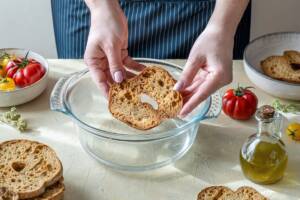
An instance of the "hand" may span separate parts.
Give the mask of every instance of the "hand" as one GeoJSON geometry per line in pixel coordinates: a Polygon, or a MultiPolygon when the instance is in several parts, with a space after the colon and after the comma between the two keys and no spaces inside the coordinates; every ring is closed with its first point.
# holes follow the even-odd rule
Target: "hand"
{"type": "Polygon", "coordinates": [[[128,43],[128,27],[126,18],[117,1],[113,0],[104,0],[96,7],[90,8],[91,12],[91,25],[87,44],[84,57],[84,60],[90,71],[93,79],[106,96],[108,95],[109,85],[114,81],[119,83],[123,81],[126,77],[130,77],[134,75],[126,70],[123,66],[138,71],[143,69],[142,65],[135,62],[128,55],[127,47],[128,43]]]}
{"type": "Polygon", "coordinates": [[[181,77],[174,87],[174,89],[180,91],[183,96],[184,104],[179,116],[184,117],[219,88],[231,82],[232,80],[232,58],[234,39],[233,35],[227,35],[226,31],[220,30],[217,28],[211,26],[206,28],[196,41],[193,46],[189,55],[187,62],[183,71],[181,77]]]}

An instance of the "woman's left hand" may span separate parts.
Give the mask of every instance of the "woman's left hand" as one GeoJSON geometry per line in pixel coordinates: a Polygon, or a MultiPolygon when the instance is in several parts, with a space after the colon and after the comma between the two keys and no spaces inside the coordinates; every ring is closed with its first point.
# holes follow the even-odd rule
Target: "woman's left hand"
{"type": "Polygon", "coordinates": [[[208,26],[199,37],[198,37],[191,50],[186,64],[182,74],[179,80],[174,87],[174,89],[180,91],[183,96],[184,104],[179,116],[184,117],[196,107],[204,100],[221,87],[232,82],[232,60],[233,52],[234,36],[225,30],[221,30],[217,27],[212,26],[208,26]]]}

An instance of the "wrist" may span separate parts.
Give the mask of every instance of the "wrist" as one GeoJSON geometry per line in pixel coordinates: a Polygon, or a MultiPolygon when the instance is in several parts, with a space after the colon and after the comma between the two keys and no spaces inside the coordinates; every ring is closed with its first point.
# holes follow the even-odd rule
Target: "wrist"
{"type": "Polygon", "coordinates": [[[206,27],[204,31],[205,32],[216,35],[219,35],[223,38],[233,39],[235,35],[235,30],[236,32],[235,28],[231,28],[227,26],[223,26],[222,24],[216,23],[209,23],[206,27]]]}
{"type": "Polygon", "coordinates": [[[118,0],[85,0],[85,2],[89,9],[91,13],[92,16],[95,13],[97,13],[104,8],[110,7],[111,5],[115,6],[119,6],[119,4],[118,0]]]}

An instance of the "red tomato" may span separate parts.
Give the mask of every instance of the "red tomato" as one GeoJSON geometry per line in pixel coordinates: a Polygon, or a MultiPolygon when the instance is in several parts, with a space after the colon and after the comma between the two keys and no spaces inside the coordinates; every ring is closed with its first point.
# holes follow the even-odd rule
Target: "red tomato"
{"type": "Polygon", "coordinates": [[[17,64],[13,61],[9,61],[5,69],[7,73],[7,75],[9,78],[13,78],[13,76],[16,72],[18,69],[18,68],[17,64]]]}
{"type": "Polygon", "coordinates": [[[244,88],[240,87],[236,88],[238,89],[229,89],[224,95],[222,101],[222,108],[224,113],[234,119],[241,120],[247,120],[251,118],[251,117],[255,112],[257,107],[258,101],[257,97],[256,96],[253,92],[249,90],[249,87],[244,88]]]}
{"type": "Polygon", "coordinates": [[[42,78],[45,73],[45,71],[44,67],[42,67],[40,63],[33,59],[27,59],[27,55],[26,54],[25,58],[18,58],[13,61],[9,62],[6,68],[7,72],[7,76],[14,79],[15,82],[18,87],[25,87],[30,85],[36,82],[42,78]]]}

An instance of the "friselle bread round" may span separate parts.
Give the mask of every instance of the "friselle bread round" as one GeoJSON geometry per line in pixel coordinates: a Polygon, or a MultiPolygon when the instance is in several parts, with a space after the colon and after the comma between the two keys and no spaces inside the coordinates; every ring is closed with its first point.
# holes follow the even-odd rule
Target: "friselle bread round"
{"type": "Polygon", "coordinates": [[[300,53],[296,51],[285,51],[283,56],[271,56],[261,61],[261,66],[264,73],[270,77],[280,80],[287,81],[287,82],[300,83],[300,53]]]}
{"type": "Polygon", "coordinates": [[[25,200],[62,200],[64,195],[65,187],[63,183],[63,178],[60,179],[62,180],[60,180],[54,184],[46,188],[45,192],[41,195],[37,197],[28,199],[25,200]]]}
{"type": "Polygon", "coordinates": [[[204,189],[198,194],[198,196],[197,200],[267,200],[267,198],[262,195],[254,189],[250,187],[245,186],[238,188],[235,192],[230,189],[224,186],[212,186],[204,189]]]}
{"type": "Polygon", "coordinates": [[[218,200],[222,198],[225,198],[225,196],[228,196],[233,194],[233,191],[227,187],[223,186],[212,186],[204,189],[198,194],[198,196],[197,200],[218,200]]]}
{"type": "Polygon", "coordinates": [[[114,117],[137,129],[144,130],[150,129],[160,124],[165,119],[175,117],[181,109],[183,103],[181,94],[177,91],[172,90],[176,82],[176,81],[169,73],[169,72],[159,67],[154,66],[146,68],[138,75],[121,83],[115,83],[111,85],[109,93],[109,109],[114,117]],[[148,102],[141,102],[141,95],[147,95],[156,101],[158,105],[157,109],[153,108],[148,102]]]}
{"type": "Polygon", "coordinates": [[[56,154],[51,148],[46,145],[42,144],[38,142],[27,140],[12,140],[0,144],[0,187],[3,187],[12,192],[17,193],[20,199],[26,199],[36,197],[40,195],[45,192],[46,187],[50,186],[60,180],[62,176],[62,167],[61,163],[56,154]]]}

